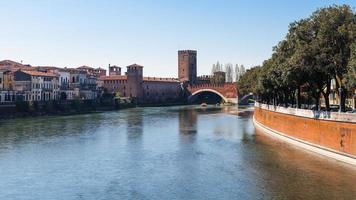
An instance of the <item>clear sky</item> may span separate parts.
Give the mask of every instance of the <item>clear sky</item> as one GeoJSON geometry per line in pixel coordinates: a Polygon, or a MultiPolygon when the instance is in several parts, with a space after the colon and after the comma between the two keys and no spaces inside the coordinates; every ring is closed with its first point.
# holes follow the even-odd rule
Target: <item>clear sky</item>
{"type": "Polygon", "coordinates": [[[144,66],[144,75],[154,76],[177,77],[177,49],[194,49],[198,51],[198,74],[210,74],[212,64],[218,61],[222,63],[244,64],[247,68],[260,64],[271,55],[272,47],[285,36],[290,22],[309,16],[315,9],[334,4],[347,4],[354,8],[356,7],[356,0],[335,1],[327,0],[262,0],[258,1],[222,0],[130,0],[123,1],[114,0],[0,0],[0,60],[9,59],[35,65],[48,65],[62,67],[77,67],[83,65],[87,65],[95,67],[107,67],[109,63],[124,67],[135,62],[144,66]]]}

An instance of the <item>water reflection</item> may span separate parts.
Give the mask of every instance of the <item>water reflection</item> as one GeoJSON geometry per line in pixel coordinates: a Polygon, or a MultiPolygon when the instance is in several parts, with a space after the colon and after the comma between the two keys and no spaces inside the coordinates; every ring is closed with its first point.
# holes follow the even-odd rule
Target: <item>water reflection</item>
{"type": "Polygon", "coordinates": [[[154,108],[138,108],[97,114],[12,120],[0,122],[0,199],[210,199],[353,199],[356,194],[356,168],[292,147],[254,130],[250,111],[238,110],[238,116],[226,113],[237,112],[235,107],[184,107],[154,108]]]}
{"type": "Polygon", "coordinates": [[[144,129],[143,122],[143,109],[141,108],[137,108],[133,111],[135,112],[126,112],[126,120],[127,120],[126,124],[127,124],[126,128],[127,136],[129,140],[139,140],[143,133],[143,127],[144,129]]]}
{"type": "Polygon", "coordinates": [[[287,144],[273,138],[257,130],[256,131],[255,143],[257,147],[261,146],[264,151],[255,151],[257,159],[245,158],[253,166],[258,166],[259,171],[258,175],[262,177],[269,190],[270,195],[280,199],[287,199],[292,196],[297,199],[355,199],[356,187],[350,181],[356,181],[356,173],[355,168],[346,164],[330,159],[324,157],[287,144]]]}
{"type": "Polygon", "coordinates": [[[190,135],[191,134],[196,134],[197,132],[197,111],[195,110],[188,109],[184,109],[178,113],[179,117],[179,132],[182,134],[190,135]]]}

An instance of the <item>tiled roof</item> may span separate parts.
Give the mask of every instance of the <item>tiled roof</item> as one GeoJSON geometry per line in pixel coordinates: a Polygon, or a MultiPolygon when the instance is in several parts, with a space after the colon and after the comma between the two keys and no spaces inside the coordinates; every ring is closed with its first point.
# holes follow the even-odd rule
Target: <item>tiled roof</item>
{"type": "Polygon", "coordinates": [[[41,72],[37,71],[27,71],[21,70],[22,72],[28,74],[32,76],[40,76],[55,77],[59,75],[52,73],[41,72]]]}
{"type": "Polygon", "coordinates": [[[86,72],[82,70],[74,68],[62,68],[62,70],[68,72],[78,74],[78,73],[83,74],[87,73],[86,72]]]}
{"type": "Polygon", "coordinates": [[[126,80],[127,78],[127,76],[123,75],[113,75],[109,76],[102,76],[98,79],[103,81],[106,80],[126,80]]]}
{"type": "Polygon", "coordinates": [[[32,66],[35,67],[45,69],[60,69],[58,67],[52,66],[32,66]]]}
{"type": "Polygon", "coordinates": [[[94,70],[106,70],[106,69],[99,67],[94,70]]]}
{"type": "Polygon", "coordinates": [[[0,64],[8,64],[22,66],[23,64],[13,61],[9,60],[2,60],[1,62],[0,60],[0,64]]]}
{"type": "Polygon", "coordinates": [[[94,69],[94,68],[84,65],[77,68],[78,69],[94,69]]]}

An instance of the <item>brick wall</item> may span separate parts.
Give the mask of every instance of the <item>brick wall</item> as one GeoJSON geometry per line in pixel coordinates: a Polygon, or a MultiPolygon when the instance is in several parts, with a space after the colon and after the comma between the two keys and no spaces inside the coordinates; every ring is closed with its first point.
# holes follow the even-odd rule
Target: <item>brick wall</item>
{"type": "Polygon", "coordinates": [[[270,110],[261,106],[255,106],[255,111],[254,116],[256,121],[269,128],[295,138],[340,152],[356,156],[356,123],[348,121],[342,122],[343,121],[328,120],[317,118],[313,118],[309,116],[304,117],[277,111],[270,110]]]}

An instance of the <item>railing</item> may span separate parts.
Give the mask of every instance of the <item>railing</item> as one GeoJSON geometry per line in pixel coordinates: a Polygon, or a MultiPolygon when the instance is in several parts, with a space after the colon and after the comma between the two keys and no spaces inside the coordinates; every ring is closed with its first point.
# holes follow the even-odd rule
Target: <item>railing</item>
{"type": "Polygon", "coordinates": [[[284,107],[265,104],[259,103],[260,102],[255,102],[255,107],[261,108],[262,109],[280,113],[302,117],[317,119],[335,121],[356,123],[356,114],[352,113],[342,113],[338,112],[322,111],[316,111],[307,109],[289,108],[284,107]]]}

